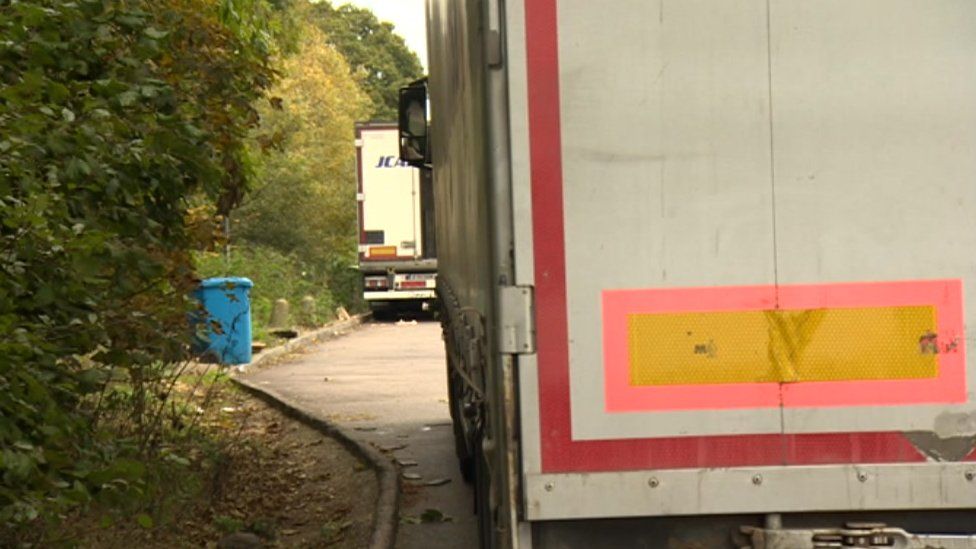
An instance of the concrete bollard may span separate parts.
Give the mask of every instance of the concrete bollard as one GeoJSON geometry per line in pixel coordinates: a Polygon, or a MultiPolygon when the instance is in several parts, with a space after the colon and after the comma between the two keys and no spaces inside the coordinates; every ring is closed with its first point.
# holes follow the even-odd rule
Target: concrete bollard
{"type": "Polygon", "coordinates": [[[305,327],[314,327],[318,325],[318,321],[316,313],[316,301],[314,297],[310,295],[305,295],[301,301],[301,313],[300,324],[305,327]]]}
{"type": "Polygon", "coordinates": [[[290,328],[290,309],[288,301],[284,299],[279,299],[274,302],[269,322],[269,328],[290,328]]]}

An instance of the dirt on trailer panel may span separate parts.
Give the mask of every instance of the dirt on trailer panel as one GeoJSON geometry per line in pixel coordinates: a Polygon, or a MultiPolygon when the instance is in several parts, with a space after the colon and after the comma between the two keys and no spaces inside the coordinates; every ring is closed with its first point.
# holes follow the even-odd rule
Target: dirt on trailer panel
{"type": "Polygon", "coordinates": [[[101,517],[87,517],[70,525],[78,534],[66,533],[78,546],[96,548],[134,547],[149,548],[197,547],[237,548],[271,547],[329,547],[355,549],[367,546],[372,530],[378,483],[373,470],[333,439],[286,416],[259,400],[229,386],[221,390],[221,399],[208,423],[211,427],[229,436],[220,468],[204,473],[198,495],[166,521],[148,530],[128,521],[109,528],[87,527],[91,522],[97,523],[101,517]]]}

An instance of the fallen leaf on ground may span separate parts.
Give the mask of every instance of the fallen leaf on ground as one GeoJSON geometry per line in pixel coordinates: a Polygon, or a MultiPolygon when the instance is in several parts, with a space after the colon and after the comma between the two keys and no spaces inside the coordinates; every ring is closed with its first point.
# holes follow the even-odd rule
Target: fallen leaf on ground
{"type": "Polygon", "coordinates": [[[436,509],[426,509],[420,516],[421,522],[428,523],[449,522],[453,521],[453,517],[447,515],[436,509]]]}

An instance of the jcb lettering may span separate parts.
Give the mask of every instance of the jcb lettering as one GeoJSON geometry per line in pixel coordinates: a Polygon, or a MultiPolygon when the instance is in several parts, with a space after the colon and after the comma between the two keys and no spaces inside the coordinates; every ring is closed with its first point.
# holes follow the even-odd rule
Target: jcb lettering
{"type": "Polygon", "coordinates": [[[406,163],[399,159],[395,156],[381,156],[378,162],[375,167],[378,168],[388,168],[405,167],[409,167],[406,163]]]}

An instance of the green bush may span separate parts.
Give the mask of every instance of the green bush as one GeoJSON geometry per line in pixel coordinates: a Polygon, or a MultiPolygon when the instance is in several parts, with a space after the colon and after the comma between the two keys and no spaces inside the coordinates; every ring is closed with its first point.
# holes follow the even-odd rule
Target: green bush
{"type": "Polygon", "coordinates": [[[144,494],[146,471],[133,463],[159,455],[158,406],[168,366],[185,353],[186,313],[194,276],[188,250],[198,245],[194,227],[210,222],[194,213],[230,210],[247,190],[252,173],[247,136],[258,123],[254,104],[274,81],[268,30],[263,27],[271,8],[262,0],[25,0],[0,2],[0,220],[0,539],[9,540],[28,523],[113,493],[144,494]],[[110,391],[122,405],[112,414],[105,413],[110,391]]]}
{"type": "Polygon", "coordinates": [[[172,451],[172,442],[187,434],[188,405],[174,393],[188,349],[188,314],[198,276],[238,275],[252,278],[256,333],[261,337],[274,299],[287,298],[297,313],[303,295],[313,295],[324,321],[338,302],[352,306],[358,293],[353,265],[356,255],[352,123],[369,112],[370,100],[358,87],[344,58],[306,21],[303,41],[294,23],[315,10],[306,2],[281,0],[0,0],[0,263],[0,545],[38,536],[70,509],[98,502],[133,512],[144,526],[154,522],[141,510],[187,462],[172,451]],[[243,237],[227,262],[219,254],[191,252],[213,248],[219,222],[240,205],[249,192],[253,198],[233,215],[243,237]]]}

